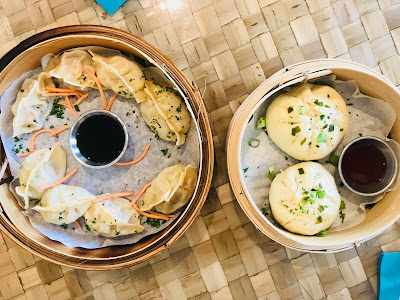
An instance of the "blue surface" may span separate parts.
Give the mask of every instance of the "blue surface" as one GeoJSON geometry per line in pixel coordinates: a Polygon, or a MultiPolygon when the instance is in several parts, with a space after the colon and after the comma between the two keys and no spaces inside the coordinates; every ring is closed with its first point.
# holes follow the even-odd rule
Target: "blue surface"
{"type": "Polygon", "coordinates": [[[383,253],[379,256],[378,267],[378,300],[400,300],[400,252],[394,252],[392,253],[383,253]]]}
{"type": "Polygon", "coordinates": [[[126,0],[96,0],[96,2],[104,8],[109,15],[110,15],[114,14],[116,10],[122,6],[122,4],[126,2],[126,0]]]}

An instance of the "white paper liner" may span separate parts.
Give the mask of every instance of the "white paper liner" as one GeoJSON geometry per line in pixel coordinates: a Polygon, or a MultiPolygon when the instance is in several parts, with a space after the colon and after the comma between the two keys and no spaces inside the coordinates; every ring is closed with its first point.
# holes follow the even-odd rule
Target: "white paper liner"
{"type": "MultiPolygon", "coordinates": [[[[52,147],[56,142],[60,142],[62,147],[67,154],[67,173],[74,168],[78,168],[78,172],[65,184],[81,186],[96,195],[126,191],[134,191],[136,195],[146,183],[154,179],[164,168],[177,164],[200,166],[200,138],[196,122],[192,114],[191,125],[184,145],[178,146],[174,143],[156,139],[154,134],[142,119],[139,106],[134,99],[129,99],[118,96],[112,106],[111,111],[118,115],[127,127],[129,137],[127,150],[120,161],[130,161],[141,155],[147,143],[152,144],[145,158],[138,163],[128,166],[113,166],[102,169],[94,169],[83,166],[75,159],[70,150],[69,143],[69,129],[55,137],[45,133],[38,136],[35,143],[35,148],[52,147]],[[163,155],[162,149],[168,149],[167,155],[163,155]]],[[[82,232],[77,230],[75,224],[70,224],[67,229],[45,222],[40,213],[30,209],[24,213],[29,217],[32,226],[51,239],[58,241],[70,247],[79,247],[92,249],[116,245],[122,245],[135,243],[144,237],[158,232],[168,226],[174,219],[170,220],[158,228],[151,227],[145,223],[146,217],[142,218],[144,229],[142,233],[112,238],[99,237],[83,228],[82,232]]],[[[18,136],[21,140],[15,143],[12,137],[13,130],[12,125],[13,115],[11,109],[18,91],[24,80],[41,73],[42,67],[25,74],[19,78],[6,90],[1,98],[0,131],[1,137],[9,162],[12,175],[17,178],[19,168],[24,159],[16,156],[12,149],[17,145],[22,145],[22,149],[28,148],[31,137],[35,132],[18,136]]],[[[89,95],[79,106],[80,111],[78,115],[91,110],[102,108],[103,104],[98,89],[83,92],[89,95]]],[[[64,119],[60,119],[50,115],[43,128],[53,127],[58,128],[66,124],[71,127],[76,118],[65,108],[64,119]]],[[[153,67],[145,71],[147,77],[154,73],[154,78],[163,79],[158,68],[153,67]]],[[[47,65],[51,53],[42,58],[42,64],[47,65]]],[[[105,90],[106,99],[110,99],[114,92],[110,90],[105,90]]],[[[19,181],[15,179],[10,188],[12,192],[19,181]]],[[[72,103],[76,101],[76,97],[70,97],[72,103]]],[[[81,217],[80,223],[85,224],[81,217]]],[[[164,83],[169,80],[165,78],[164,83]]]]}
{"type": "MultiPolygon", "coordinates": [[[[256,122],[261,117],[265,117],[265,113],[268,106],[276,97],[289,89],[286,89],[275,94],[259,106],[246,126],[241,143],[240,159],[243,179],[251,201],[260,209],[264,207],[269,208],[268,194],[271,182],[268,178],[268,168],[273,164],[276,174],[292,165],[301,162],[288,155],[276,146],[264,131],[256,128],[256,122]],[[255,149],[247,143],[253,139],[260,139],[260,144],[255,149]]],[[[349,113],[349,125],[343,140],[333,152],[339,156],[346,145],[351,141],[361,135],[366,136],[375,136],[386,140],[397,116],[390,103],[361,94],[354,80],[346,81],[334,80],[334,75],[322,79],[333,85],[346,102],[349,113]]],[[[330,232],[339,231],[355,226],[365,219],[366,205],[378,202],[383,198],[384,193],[373,197],[361,196],[352,192],[342,184],[337,168],[331,164],[327,163],[329,156],[318,161],[334,176],[341,198],[347,206],[343,211],[346,215],[344,221],[338,215],[336,220],[329,229],[330,232]]],[[[400,145],[393,140],[387,140],[399,157],[400,145]]],[[[398,176],[391,189],[400,181],[398,176]]],[[[277,224],[270,216],[266,216],[271,222],[277,224]]]]}

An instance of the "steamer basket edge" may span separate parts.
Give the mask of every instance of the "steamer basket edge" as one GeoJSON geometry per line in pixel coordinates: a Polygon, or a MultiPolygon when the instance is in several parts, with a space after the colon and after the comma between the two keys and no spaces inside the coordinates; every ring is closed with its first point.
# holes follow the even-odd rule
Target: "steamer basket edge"
{"type": "MultiPolygon", "coordinates": [[[[272,90],[284,83],[291,82],[295,77],[304,76],[305,71],[309,73],[318,70],[331,69],[343,71],[345,68],[349,74],[359,74],[360,79],[356,79],[357,83],[360,84],[359,80],[371,79],[371,86],[368,86],[364,89],[360,86],[362,92],[377,98],[383,98],[378,93],[384,91],[383,95],[387,96],[387,102],[391,103],[397,113],[396,120],[391,132],[394,139],[400,141],[400,93],[392,83],[391,83],[379,73],[367,67],[360,64],[348,61],[333,59],[317,59],[319,60],[307,61],[289,66],[275,73],[260,85],[242,104],[235,113],[230,124],[227,141],[227,157],[228,173],[233,191],[240,205],[246,214],[256,227],[260,231],[277,242],[285,246],[298,250],[314,252],[334,252],[346,250],[377,235],[393,224],[399,218],[399,213],[392,212],[391,219],[386,218],[385,221],[377,220],[375,225],[371,220],[372,214],[367,214],[366,220],[373,224],[374,229],[370,231],[368,235],[355,238],[356,234],[352,233],[352,237],[345,241],[334,243],[326,243],[320,238],[321,242],[319,245],[315,244],[304,244],[300,242],[301,238],[296,239],[288,237],[288,235],[297,236],[293,234],[284,235],[277,231],[276,227],[264,218],[259,210],[253,207],[240,178],[240,164],[238,155],[241,135],[240,135],[247,118],[263,96],[272,90]],[[378,91],[373,90],[379,85],[378,91]]],[[[389,203],[396,204],[395,200],[400,198],[399,185],[397,185],[395,190],[385,196],[373,209],[383,212],[385,203],[389,203]]],[[[398,211],[400,211],[400,205],[397,204],[398,211]]],[[[353,79],[355,78],[346,78],[347,74],[343,79],[353,79]]],[[[364,81],[364,88],[366,84],[364,81]]]]}
{"type": "MultiPolygon", "coordinates": [[[[186,213],[166,231],[156,234],[161,236],[153,243],[151,248],[146,247],[144,251],[135,251],[133,255],[128,249],[124,256],[117,256],[107,261],[103,259],[97,260],[92,257],[87,257],[87,262],[77,261],[75,256],[59,256],[55,253],[48,253],[32,241],[27,240],[20,233],[17,227],[9,221],[0,207],[0,229],[20,246],[43,258],[66,266],[89,270],[106,270],[117,269],[139,263],[150,258],[166,249],[181,236],[194,220],[201,208],[207,196],[211,183],[214,161],[214,151],[210,126],[208,121],[208,117],[199,92],[194,84],[189,82],[170,60],[144,40],[124,31],[108,27],[89,25],[81,25],[77,26],[69,26],[52,29],[32,36],[19,44],[3,56],[0,61],[0,86],[5,76],[3,71],[18,55],[40,43],[54,38],[75,35],[90,34],[94,37],[106,37],[116,39],[120,44],[124,43],[130,45],[129,52],[143,51],[158,65],[162,65],[172,78],[188,97],[192,110],[199,114],[199,127],[204,138],[203,147],[203,157],[202,174],[197,192],[194,197],[192,205],[188,205],[186,213]]],[[[4,86],[0,91],[4,92],[4,86]]],[[[56,242],[49,240],[51,244],[56,242]]],[[[4,196],[1,190],[0,195],[4,196]]],[[[108,247],[112,249],[116,247],[108,247]]]]}

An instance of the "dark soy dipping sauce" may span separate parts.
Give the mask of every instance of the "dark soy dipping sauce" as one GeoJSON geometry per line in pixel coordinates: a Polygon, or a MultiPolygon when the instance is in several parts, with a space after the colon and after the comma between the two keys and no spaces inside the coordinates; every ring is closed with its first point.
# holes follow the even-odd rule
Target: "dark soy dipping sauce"
{"type": "Polygon", "coordinates": [[[342,173],[347,183],[354,188],[358,187],[363,188],[372,187],[379,184],[385,174],[386,168],[386,160],[384,154],[374,145],[367,143],[362,143],[358,144],[356,143],[349,148],[344,155],[342,161],[342,173]]]}
{"type": "Polygon", "coordinates": [[[77,131],[76,140],[77,138],[77,146],[84,157],[90,161],[97,163],[105,163],[110,162],[117,158],[123,149],[125,141],[124,129],[121,125],[114,117],[106,115],[92,115],[82,122],[77,131]]]}

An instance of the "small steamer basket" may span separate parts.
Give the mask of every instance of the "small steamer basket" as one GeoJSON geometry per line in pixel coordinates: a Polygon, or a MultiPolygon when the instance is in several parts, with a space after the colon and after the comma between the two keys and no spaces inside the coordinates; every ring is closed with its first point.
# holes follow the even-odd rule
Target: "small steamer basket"
{"type": "Polygon", "coordinates": [[[196,119],[198,133],[201,138],[200,145],[200,160],[198,185],[191,200],[179,217],[166,228],[156,234],[145,237],[135,244],[109,247],[91,250],[80,248],[70,248],[58,242],[51,240],[34,229],[27,218],[21,213],[22,209],[9,190],[8,184],[0,185],[0,229],[19,245],[46,260],[69,267],[90,270],[109,270],[123,268],[142,262],[156,255],[171,246],[185,231],[192,223],[199,212],[205,200],[209,190],[213,171],[214,153],[211,131],[206,112],[199,92],[167,58],[155,48],[145,41],[129,33],[117,29],[100,26],[84,25],[86,26],[70,26],[58,28],[43,32],[33,36],[22,42],[6,54],[0,61],[0,94],[1,96],[11,83],[23,74],[40,66],[40,60],[46,53],[58,53],[64,50],[76,47],[93,46],[98,46],[110,48],[132,54],[149,62],[163,71],[166,76],[171,80],[186,98],[188,109],[196,119]]]}
{"type": "Polygon", "coordinates": [[[386,101],[392,105],[397,115],[396,120],[390,134],[392,139],[400,142],[400,93],[395,86],[380,74],[369,68],[353,62],[333,59],[320,59],[304,62],[290,66],[276,73],[259,86],[245,101],[236,112],[231,122],[228,134],[227,145],[227,157],[228,169],[231,185],[241,207],[257,228],[263,233],[280,244],[294,249],[313,252],[335,252],[348,249],[379,234],[395,222],[400,215],[400,190],[399,186],[385,195],[383,199],[366,212],[366,217],[362,223],[342,231],[332,232],[323,237],[297,235],[277,227],[264,217],[261,211],[257,208],[252,200],[243,180],[240,163],[240,147],[245,127],[253,113],[259,105],[282,88],[311,79],[330,74],[334,74],[340,80],[355,80],[362,93],[386,101]]]}

